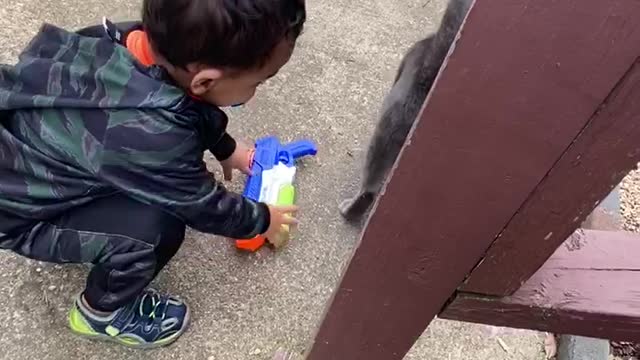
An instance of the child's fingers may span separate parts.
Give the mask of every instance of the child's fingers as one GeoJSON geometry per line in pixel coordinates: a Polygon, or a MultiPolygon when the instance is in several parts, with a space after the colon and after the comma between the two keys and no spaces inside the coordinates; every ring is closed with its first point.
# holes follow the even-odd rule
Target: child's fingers
{"type": "Polygon", "coordinates": [[[253,148],[248,148],[247,152],[247,156],[245,164],[240,166],[239,170],[243,173],[248,176],[252,176],[252,169],[251,169],[255,153],[255,149],[253,148]]]}
{"type": "Polygon", "coordinates": [[[279,212],[282,213],[296,213],[299,209],[299,207],[295,205],[284,205],[282,206],[274,206],[274,209],[279,212]]]}
{"type": "Polygon", "coordinates": [[[293,217],[289,216],[284,216],[282,220],[282,223],[286,225],[297,225],[299,224],[299,220],[293,217]]]}
{"type": "Polygon", "coordinates": [[[250,167],[244,167],[246,168],[242,168],[241,171],[242,172],[246,175],[248,176],[252,176],[253,175],[252,171],[250,167]]]}

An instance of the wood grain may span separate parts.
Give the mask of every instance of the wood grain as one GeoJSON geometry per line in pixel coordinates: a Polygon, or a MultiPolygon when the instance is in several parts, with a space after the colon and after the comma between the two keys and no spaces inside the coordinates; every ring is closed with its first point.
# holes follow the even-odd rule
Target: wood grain
{"type": "MultiPolygon", "coordinates": [[[[578,227],[587,216],[631,170],[635,168],[640,160],[640,61],[636,61],[584,129],[510,222],[488,252],[486,256],[463,285],[460,291],[501,296],[512,294],[546,261],[560,244],[578,227]]],[[[637,50],[640,56],[640,45],[637,50]]]]}
{"type": "Polygon", "coordinates": [[[439,317],[502,326],[515,327],[617,340],[640,341],[640,256],[640,235],[634,233],[582,230],[576,233],[555,252],[548,262],[512,295],[500,298],[466,293],[460,293],[439,317]]]}

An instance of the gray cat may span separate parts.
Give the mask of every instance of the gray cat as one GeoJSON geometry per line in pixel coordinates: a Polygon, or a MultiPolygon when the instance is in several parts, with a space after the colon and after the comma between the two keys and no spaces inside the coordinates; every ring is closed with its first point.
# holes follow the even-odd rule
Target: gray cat
{"type": "Polygon", "coordinates": [[[429,91],[468,11],[474,0],[450,0],[438,30],[436,33],[414,44],[402,61],[391,90],[384,100],[381,112],[381,116],[370,143],[364,167],[362,184],[358,194],[354,197],[343,202],[339,208],[342,215],[349,220],[360,220],[371,206],[381,189],[389,171],[395,162],[411,128],[419,113],[429,91]]]}

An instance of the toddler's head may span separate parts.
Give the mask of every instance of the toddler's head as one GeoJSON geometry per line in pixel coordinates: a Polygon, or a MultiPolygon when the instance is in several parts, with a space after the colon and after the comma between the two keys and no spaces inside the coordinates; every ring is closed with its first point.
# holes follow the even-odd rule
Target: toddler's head
{"type": "Polygon", "coordinates": [[[278,72],[280,68],[288,62],[304,24],[306,17],[304,0],[143,0],[143,23],[158,64],[165,66],[178,85],[194,95],[217,106],[229,106],[243,103],[252,98],[258,86],[278,72]]]}

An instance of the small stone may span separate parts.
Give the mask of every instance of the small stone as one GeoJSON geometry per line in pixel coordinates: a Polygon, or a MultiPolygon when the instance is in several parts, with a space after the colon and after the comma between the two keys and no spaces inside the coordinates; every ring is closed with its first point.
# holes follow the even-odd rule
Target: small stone
{"type": "Polygon", "coordinates": [[[47,290],[52,291],[56,290],[56,286],[54,285],[52,285],[47,288],[49,289],[47,290]]]}
{"type": "Polygon", "coordinates": [[[262,353],[261,349],[258,348],[254,350],[251,353],[251,355],[260,355],[262,353]]]}
{"type": "Polygon", "coordinates": [[[39,267],[37,269],[36,267],[36,272],[39,273],[43,270],[39,267]]]}

